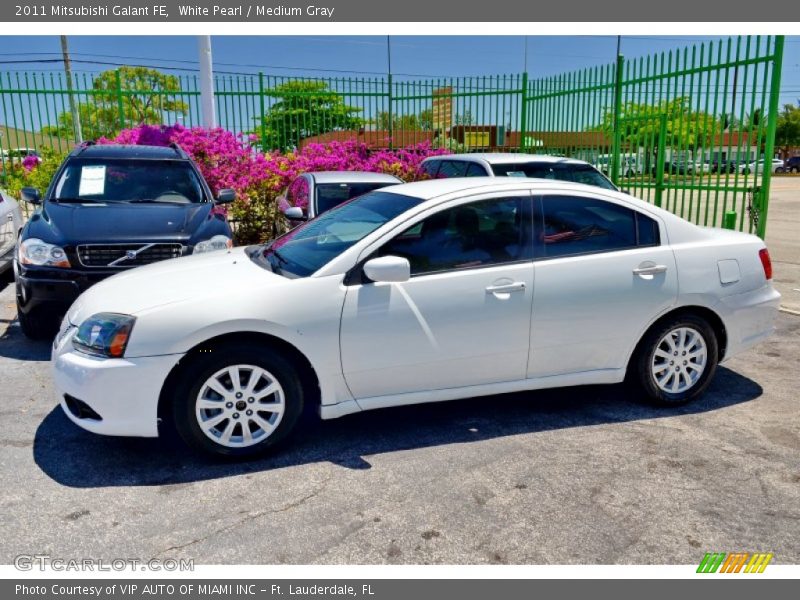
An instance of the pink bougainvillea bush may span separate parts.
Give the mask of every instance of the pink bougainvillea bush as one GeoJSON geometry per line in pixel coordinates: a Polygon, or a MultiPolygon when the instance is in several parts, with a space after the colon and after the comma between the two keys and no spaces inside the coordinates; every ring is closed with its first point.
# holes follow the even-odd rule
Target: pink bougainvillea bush
{"type": "Polygon", "coordinates": [[[197,164],[215,194],[222,188],[234,188],[238,197],[229,214],[237,224],[236,232],[237,242],[243,244],[268,240],[282,232],[284,221],[280,214],[277,198],[300,173],[316,171],[365,171],[390,173],[406,181],[416,181],[426,177],[420,168],[420,163],[429,156],[447,153],[445,149],[435,149],[427,142],[399,149],[370,149],[367,145],[354,140],[321,144],[309,144],[300,151],[285,153],[263,153],[253,148],[254,136],[233,133],[223,129],[187,128],[180,125],[166,126],[142,125],[124,130],[112,139],[102,138],[97,142],[107,144],[166,145],[176,143],[188,153],[197,164]]]}

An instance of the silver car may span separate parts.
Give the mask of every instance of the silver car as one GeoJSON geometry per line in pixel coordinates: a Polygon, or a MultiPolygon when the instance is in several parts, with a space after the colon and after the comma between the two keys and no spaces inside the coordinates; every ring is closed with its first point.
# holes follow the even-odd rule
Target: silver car
{"type": "Polygon", "coordinates": [[[422,162],[421,167],[431,178],[474,177],[520,177],[550,179],[586,184],[610,190],[620,191],[611,181],[597,169],[587,162],[571,158],[545,155],[507,153],[471,153],[438,156],[427,158],[422,162]]]}
{"type": "Polygon", "coordinates": [[[377,189],[393,185],[402,184],[402,180],[392,175],[360,171],[324,171],[305,173],[297,177],[288,187],[280,199],[284,214],[291,225],[295,226],[351,199],[377,189]]]}
{"type": "Polygon", "coordinates": [[[18,204],[11,196],[0,190],[0,274],[4,273],[11,267],[18,234],[22,227],[22,217],[18,204]]]}

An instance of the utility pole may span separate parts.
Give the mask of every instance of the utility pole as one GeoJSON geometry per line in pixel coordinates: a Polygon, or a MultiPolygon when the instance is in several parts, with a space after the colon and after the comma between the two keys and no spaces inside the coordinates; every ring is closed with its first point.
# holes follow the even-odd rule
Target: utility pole
{"type": "Polygon", "coordinates": [[[527,73],[528,67],[528,35],[524,36],[524,66],[523,71],[527,73]]]}
{"type": "Polygon", "coordinates": [[[394,146],[393,133],[393,118],[392,95],[393,89],[391,59],[391,50],[390,37],[388,34],[386,38],[387,46],[387,65],[388,103],[388,127],[389,147],[391,150],[394,146]]]}
{"type": "Polygon", "coordinates": [[[198,46],[200,70],[201,105],[203,126],[207,128],[213,128],[217,126],[216,117],[213,81],[213,73],[211,43],[211,37],[207,35],[205,36],[198,36],[198,46]]]}
{"type": "Polygon", "coordinates": [[[74,97],[72,73],[68,47],[67,36],[61,34],[60,39],[63,58],[70,111],[72,117],[73,133],[76,143],[80,145],[83,141],[80,119],[79,109],[74,97]]]}

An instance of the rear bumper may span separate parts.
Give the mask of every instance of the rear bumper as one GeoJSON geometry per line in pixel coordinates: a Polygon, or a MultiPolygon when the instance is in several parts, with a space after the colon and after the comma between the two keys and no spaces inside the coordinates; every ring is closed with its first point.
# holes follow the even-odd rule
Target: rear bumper
{"type": "Polygon", "coordinates": [[[727,347],[723,360],[726,360],[752,347],[765,339],[774,332],[781,296],[772,285],[768,284],[760,289],[745,293],[724,297],[720,302],[719,309],[727,330],[727,347]]]}

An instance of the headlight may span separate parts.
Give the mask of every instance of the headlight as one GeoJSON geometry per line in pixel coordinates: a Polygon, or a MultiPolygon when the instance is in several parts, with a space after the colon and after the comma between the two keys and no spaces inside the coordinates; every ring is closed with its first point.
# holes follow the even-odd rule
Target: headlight
{"type": "Polygon", "coordinates": [[[74,347],[81,352],[95,356],[118,358],[123,357],[135,321],[135,317],[127,315],[112,313],[99,313],[85,320],[79,327],[72,341],[74,347]]]}
{"type": "Polygon", "coordinates": [[[45,242],[39,239],[33,238],[21,241],[19,247],[19,260],[21,264],[30,265],[49,266],[67,268],[71,266],[69,261],[63,248],[45,242]]]}
{"type": "Polygon", "coordinates": [[[194,253],[198,253],[228,249],[232,247],[232,240],[224,235],[216,235],[209,239],[197,243],[194,247],[194,253]]]}

